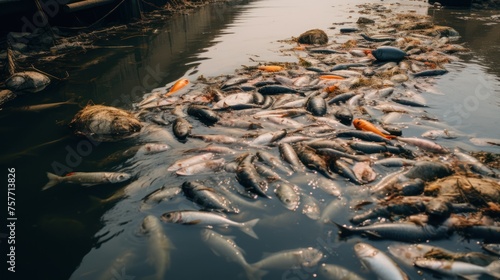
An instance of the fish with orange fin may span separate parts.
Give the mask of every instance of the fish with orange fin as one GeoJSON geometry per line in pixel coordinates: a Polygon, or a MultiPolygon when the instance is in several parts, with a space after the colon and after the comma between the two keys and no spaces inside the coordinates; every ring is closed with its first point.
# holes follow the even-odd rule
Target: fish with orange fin
{"type": "Polygon", "coordinates": [[[171,95],[182,88],[189,84],[189,80],[187,79],[181,79],[177,81],[164,96],[169,96],[171,95]]]}
{"type": "Polygon", "coordinates": [[[258,67],[258,69],[263,71],[270,72],[278,72],[284,70],[284,67],[277,65],[262,65],[258,67]]]}
{"type": "Polygon", "coordinates": [[[320,78],[318,79],[323,80],[343,80],[346,78],[341,76],[335,75],[322,75],[318,77],[320,78]]]}
{"type": "Polygon", "coordinates": [[[387,139],[392,139],[396,138],[396,136],[387,134],[384,133],[380,130],[374,125],[368,121],[362,119],[356,118],[358,119],[354,119],[352,123],[356,129],[366,131],[370,131],[383,137],[387,139]]]}

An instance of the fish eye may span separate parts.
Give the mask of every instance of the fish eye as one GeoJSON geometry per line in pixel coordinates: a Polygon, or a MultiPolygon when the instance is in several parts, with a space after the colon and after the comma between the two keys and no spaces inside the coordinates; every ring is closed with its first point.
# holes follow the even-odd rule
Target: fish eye
{"type": "Polygon", "coordinates": [[[170,213],[166,214],[167,219],[168,218],[171,218],[173,216],[171,215],[173,214],[170,213]]]}

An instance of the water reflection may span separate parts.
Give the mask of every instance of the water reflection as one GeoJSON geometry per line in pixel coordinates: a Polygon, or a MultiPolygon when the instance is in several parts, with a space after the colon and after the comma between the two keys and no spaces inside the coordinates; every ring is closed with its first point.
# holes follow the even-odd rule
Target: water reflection
{"type": "MultiPolygon", "coordinates": [[[[40,94],[14,100],[12,106],[38,102],[63,101],[75,96],[83,96],[82,106],[90,99],[95,103],[128,108],[146,92],[182,77],[194,80],[200,75],[213,76],[232,73],[243,64],[254,64],[258,61],[296,61],[295,57],[285,56],[278,50],[288,46],[277,41],[295,36],[308,29],[338,27],[334,24],[355,25],[357,14],[350,13],[355,4],[367,2],[360,0],[352,2],[324,0],[312,4],[296,0],[274,0],[270,1],[240,1],[235,4],[214,4],[189,14],[179,15],[170,21],[149,26],[145,33],[124,34],[106,43],[112,46],[133,46],[124,48],[93,50],[62,62],[61,69],[69,69],[72,77],[69,81],[57,84],[40,94]]],[[[165,185],[180,185],[183,179],[165,176],[162,163],[166,165],[182,155],[185,146],[167,155],[159,154],[147,159],[130,159],[104,168],[113,170],[125,168],[134,173],[135,177],[132,187],[124,184],[105,189],[84,189],[74,185],[41,194],[40,189],[46,182],[45,172],[50,170],[54,161],[67,164],[68,149],[75,149],[80,140],[72,136],[60,141],[3,161],[2,165],[16,166],[19,171],[19,194],[22,198],[19,208],[23,219],[19,233],[20,273],[45,279],[94,279],[102,275],[143,276],[154,271],[147,261],[145,238],[138,232],[144,213],[138,212],[140,199],[153,190],[165,185]],[[122,191],[126,193],[136,186],[141,189],[130,198],[119,198],[103,204],[102,200],[122,191]],[[115,259],[127,264],[123,270],[111,271],[115,259]]],[[[460,40],[475,52],[463,62],[446,65],[453,72],[438,79],[438,90],[446,93],[442,96],[430,96],[428,102],[437,106],[428,109],[445,122],[450,121],[453,111],[446,115],[449,109],[463,103],[467,95],[482,85],[492,93],[455,128],[469,133],[498,138],[498,131],[491,128],[486,120],[497,119],[499,90],[498,44],[485,42],[498,42],[498,26],[487,24],[478,18],[490,16],[488,12],[476,14],[469,11],[439,10],[434,15],[436,23],[454,26],[463,36],[460,40]],[[470,83],[471,77],[484,78],[484,84],[479,80],[470,83]]],[[[239,244],[247,249],[246,259],[254,261],[261,259],[263,251],[276,251],[291,247],[308,246],[323,248],[329,254],[326,260],[357,269],[358,263],[353,264],[352,241],[335,245],[332,251],[332,229],[319,229],[310,219],[286,213],[265,217],[256,230],[262,239],[254,240],[234,231],[220,232],[226,235],[237,235],[239,244]]],[[[171,236],[177,248],[174,252],[171,274],[180,279],[201,279],[210,271],[212,278],[233,279],[242,272],[238,267],[228,265],[224,259],[215,257],[201,240],[198,231],[180,227],[168,227],[167,235],[171,236]],[[225,268],[214,272],[214,266],[225,268]]],[[[79,108],[69,107],[58,111],[39,114],[2,116],[1,126],[6,135],[4,155],[17,153],[34,146],[62,138],[72,134],[65,126],[79,108]]],[[[94,171],[99,162],[110,154],[137,144],[134,140],[117,143],[103,143],[83,158],[77,168],[81,171],[94,171]]],[[[152,210],[155,215],[181,207],[194,208],[181,197],[152,210]]],[[[393,5],[394,10],[415,10],[419,13],[427,13],[427,7],[423,2],[407,1],[408,6],[393,5]]],[[[230,188],[238,184],[233,178],[214,177],[210,183],[230,188]]],[[[282,211],[282,206],[275,200],[266,204],[266,211],[252,210],[261,213],[282,211]]],[[[349,208],[345,207],[336,214],[342,217],[350,216],[349,208]]],[[[281,278],[281,272],[274,272],[268,279],[281,278]]],[[[347,190],[349,196],[355,197],[357,189],[347,190]]],[[[448,246],[457,244],[458,240],[442,243],[448,246]]],[[[343,40],[335,34],[330,40],[343,40]]],[[[319,201],[329,199],[318,194],[319,201]]]]}

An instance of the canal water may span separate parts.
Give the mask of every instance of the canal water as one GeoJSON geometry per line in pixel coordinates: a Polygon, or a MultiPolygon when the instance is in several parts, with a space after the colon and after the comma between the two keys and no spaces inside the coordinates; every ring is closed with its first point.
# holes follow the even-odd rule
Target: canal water
{"type": "MultiPolygon", "coordinates": [[[[139,200],[152,191],[165,185],[178,186],[186,179],[170,175],[164,168],[183,155],[183,151],[194,147],[193,141],[184,144],[148,137],[114,143],[94,144],[72,136],[68,124],[81,107],[89,103],[109,105],[132,110],[132,104],[141,100],[144,94],[182,78],[194,81],[200,76],[209,77],[233,74],[235,70],[262,62],[296,62],[298,58],[281,51],[292,47],[284,41],[313,28],[326,29],[330,40],[336,40],[339,26],[354,26],[359,14],[356,5],[373,2],[382,3],[395,11],[413,10],[417,13],[431,15],[436,24],[452,26],[461,34],[458,42],[471,49],[470,53],[458,56],[461,60],[445,65],[450,73],[435,79],[434,91],[442,94],[428,95],[429,113],[439,118],[442,123],[468,136],[453,140],[443,140],[439,143],[449,147],[459,146],[470,151],[500,152],[496,146],[476,146],[467,139],[471,137],[500,138],[498,126],[500,98],[500,12],[449,9],[433,10],[423,1],[342,1],[260,0],[213,4],[175,16],[170,19],[131,28],[127,31],[117,31],[95,44],[109,47],[89,50],[52,62],[41,62],[36,67],[59,76],[69,73],[69,79],[55,83],[40,93],[22,96],[7,104],[0,114],[0,127],[3,137],[0,163],[5,176],[8,168],[16,169],[16,274],[5,279],[37,278],[50,279],[142,279],[155,273],[155,267],[148,258],[147,239],[140,231],[142,220],[148,214],[159,216],[166,211],[197,208],[181,196],[141,212],[139,200]],[[47,181],[46,172],[63,171],[125,171],[134,174],[133,182],[87,188],[74,185],[61,185],[46,191],[40,191],[47,181]],[[107,161],[108,155],[151,140],[163,141],[173,147],[170,151],[146,157],[107,161]],[[40,112],[18,112],[14,108],[29,105],[65,101],[72,100],[78,103],[40,112]],[[132,185],[139,190],[135,194],[104,202],[103,200],[132,185]],[[116,267],[116,259],[123,262],[116,267]]],[[[376,278],[365,269],[361,269],[352,247],[361,237],[338,242],[335,228],[329,225],[320,226],[302,214],[288,211],[274,198],[257,208],[246,208],[234,219],[240,221],[262,218],[254,229],[260,239],[254,239],[235,229],[217,229],[218,233],[235,237],[236,244],[244,250],[246,260],[251,263],[259,260],[267,253],[302,247],[313,247],[322,250],[325,256],[322,262],[341,265],[369,279],[376,278]]],[[[244,272],[239,266],[213,254],[200,237],[200,228],[168,224],[163,228],[173,245],[170,267],[165,274],[165,279],[245,279],[244,272]]],[[[271,271],[264,279],[321,279],[316,269],[286,271],[271,271]]],[[[432,243],[452,250],[481,251],[477,243],[464,241],[455,236],[451,239],[432,243]]],[[[194,176],[210,184],[231,187],[237,183],[232,175],[223,174],[210,177],[194,176]]],[[[346,204],[338,213],[338,222],[347,224],[352,213],[346,204]]],[[[333,198],[316,191],[315,196],[324,208],[333,198]]],[[[404,268],[412,279],[431,278],[430,274],[420,276],[414,268],[404,268]]],[[[341,187],[346,197],[355,196],[357,186],[347,185],[341,187]]],[[[377,241],[373,245],[382,250],[393,242],[377,241]]],[[[422,131],[405,130],[405,136],[418,136],[422,131]]],[[[2,248],[8,241],[1,239],[2,248]]],[[[302,178],[306,186],[309,178],[302,178]]]]}

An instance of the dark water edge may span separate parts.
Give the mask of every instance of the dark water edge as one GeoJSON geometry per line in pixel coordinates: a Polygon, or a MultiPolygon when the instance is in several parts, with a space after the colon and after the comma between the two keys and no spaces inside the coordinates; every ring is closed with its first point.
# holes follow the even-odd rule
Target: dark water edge
{"type": "MultiPolygon", "coordinates": [[[[107,104],[130,110],[132,103],[141,99],[143,94],[183,77],[194,78],[201,74],[212,75],[228,74],[241,65],[242,61],[208,62],[211,58],[205,52],[226,39],[235,22],[253,3],[266,1],[242,1],[229,4],[213,4],[186,15],[179,15],[164,23],[155,23],[141,36],[125,39],[129,35],[121,34],[108,44],[138,46],[131,49],[92,50],[62,62],[51,70],[59,74],[70,68],[71,80],[50,86],[47,93],[21,97],[9,103],[7,107],[62,101],[77,97],[80,106],[70,106],[47,112],[18,114],[5,111],[0,116],[0,128],[4,137],[1,164],[4,176],[7,167],[15,167],[18,180],[16,193],[18,214],[17,235],[17,279],[24,277],[35,277],[43,279],[94,278],[96,271],[88,269],[73,273],[80,267],[88,268],[116,257],[113,250],[98,250],[105,246],[124,246],[116,236],[125,234],[124,240],[135,242],[133,233],[119,228],[136,227],[140,221],[136,218],[124,219],[123,224],[113,224],[113,218],[104,214],[121,203],[97,207],[90,196],[107,197],[124,185],[112,186],[108,189],[85,189],[69,185],[54,192],[39,192],[46,180],[45,172],[51,170],[56,162],[69,167],[74,164],[81,171],[91,171],[99,160],[114,152],[129,147],[130,142],[104,143],[94,147],[82,161],[70,155],[79,148],[80,139],[70,136],[71,131],[66,126],[76,112],[90,100],[96,104],[107,104]],[[57,143],[23,152],[38,145],[60,139],[57,143]],[[101,230],[115,227],[112,234],[101,230]],[[92,259],[91,251],[100,258],[92,259]]],[[[467,118],[462,118],[456,128],[480,137],[500,138],[500,132],[494,124],[498,117],[500,94],[500,73],[499,26],[483,19],[496,13],[488,11],[454,10],[437,10],[434,14],[436,23],[452,26],[463,36],[459,40],[472,50],[472,54],[460,56],[464,61],[447,65],[452,72],[438,80],[438,88],[446,94],[442,97],[435,97],[430,104],[438,104],[432,111],[449,123],[455,120],[453,110],[446,115],[447,110],[463,103],[467,92],[472,93],[480,86],[490,93],[467,118]]],[[[209,260],[216,258],[207,250],[202,248],[198,232],[185,234],[185,240],[179,241],[173,266],[177,266],[176,272],[185,270],[182,279],[198,279],[201,270],[209,271],[211,263],[190,263],[190,254],[199,254],[209,260]],[[184,253],[183,248],[192,248],[184,253]]],[[[300,220],[304,227],[304,232],[290,234],[287,228],[276,228],[275,237],[266,239],[267,244],[259,244],[246,240],[246,247],[258,246],[287,247],[287,238],[297,238],[301,244],[315,244],[315,240],[307,235],[308,220],[300,220]]],[[[267,40],[260,47],[270,49],[279,45],[274,41],[290,37],[284,29],[281,37],[267,40]]],[[[359,264],[349,264],[353,257],[343,259],[340,252],[333,260],[355,269],[359,264]]],[[[353,242],[339,244],[338,251],[350,253],[353,242]]],[[[216,275],[230,277],[238,274],[238,269],[231,266],[226,272],[216,275]]],[[[454,247],[460,240],[442,241],[443,246],[454,247]]],[[[250,250],[248,259],[257,260],[261,255],[250,250]]],[[[255,44],[239,33],[241,44],[255,44]]],[[[497,152],[495,147],[471,147],[497,152]]],[[[263,59],[266,57],[245,53],[250,57],[263,59]]],[[[295,58],[281,57],[275,53],[275,58],[290,60],[295,58]]],[[[114,215],[127,214],[125,205],[125,212],[115,211],[114,215]]],[[[320,24],[312,24],[323,29],[328,27],[320,24]]],[[[224,260],[218,259],[218,264],[223,265],[224,260]]],[[[309,29],[304,22],[302,30],[309,29]]],[[[292,33],[298,35],[296,27],[292,33]]],[[[246,57],[244,63],[251,63],[246,57]]],[[[332,17],[331,22],[338,20],[332,17]]]]}
{"type": "MultiPolygon", "coordinates": [[[[14,167],[17,175],[16,206],[18,219],[16,230],[16,272],[14,280],[26,277],[42,279],[67,279],[79,265],[83,256],[96,245],[96,232],[104,226],[100,218],[113,204],[102,208],[90,202],[87,190],[70,187],[56,194],[39,191],[46,181],[45,171],[75,167],[79,170],[92,170],[99,160],[114,152],[129,147],[130,143],[103,143],[98,146],[91,146],[88,152],[79,138],[72,136],[67,125],[77,111],[88,103],[111,105],[130,110],[132,103],[141,99],[144,93],[181,77],[192,67],[191,63],[199,60],[196,54],[216,43],[212,39],[231,23],[249,1],[233,1],[226,3],[214,3],[183,14],[176,15],[166,22],[154,22],[146,27],[143,34],[120,33],[110,42],[97,42],[96,45],[130,45],[135,47],[128,49],[99,49],[86,51],[61,60],[54,64],[45,64],[37,67],[58,76],[63,76],[64,70],[70,73],[70,80],[50,85],[43,94],[23,95],[10,102],[3,110],[0,120],[4,147],[0,161],[6,179],[6,169],[14,167]],[[79,104],[39,113],[9,111],[9,109],[29,105],[64,101],[75,98],[79,104]],[[79,151],[83,152],[84,158],[78,156],[79,151]],[[120,39],[131,36],[131,39],[120,39]]],[[[114,186],[109,190],[92,192],[89,194],[105,197],[111,194],[121,186],[114,186]]],[[[3,265],[6,255],[2,254],[1,259],[3,265]]]]}

